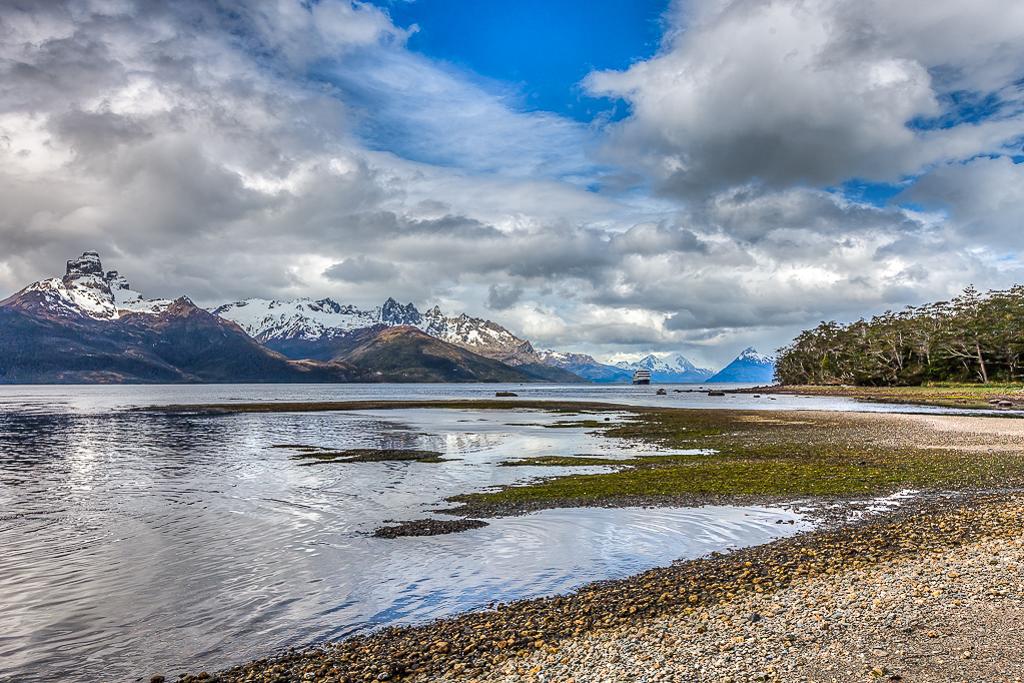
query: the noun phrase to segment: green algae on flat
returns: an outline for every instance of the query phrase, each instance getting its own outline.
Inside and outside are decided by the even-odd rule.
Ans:
[[[712,449],[716,453],[699,458],[665,456],[633,461],[611,473],[573,474],[451,499],[465,505],[459,512],[486,514],[488,509],[515,504],[517,508],[558,507],[560,503],[601,505],[641,498],[644,504],[683,504],[713,499],[722,502],[760,496],[767,498],[813,496],[843,497],[888,494],[904,488],[928,490],[957,490],[993,487],[1024,487],[1024,458],[1019,457],[1020,450],[984,450],[983,438],[974,445],[981,450],[962,450],[941,441],[927,444],[914,443],[925,430],[885,420],[894,416],[841,413],[659,408],[565,401],[460,401],[440,401],[232,404],[207,408],[232,412],[255,412],[430,408],[473,410],[530,410],[578,416],[583,413],[628,415],[625,421],[597,423],[603,436],[666,449]],[[576,421],[564,427],[587,427],[587,421]],[[962,387],[938,387],[961,392]]]
[[[581,428],[594,429],[598,428],[602,429],[610,427],[613,424],[609,421],[587,420],[561,420],[556,422],[544,425],[545,428],[553,429],[576,428]]]
[[[532,466],[555,466],[564,467],[606,465],[622,466],[631,463],[631,459],[614,459],[583,455],[565,456],[538,456],[500,462],[498,466],[507,467]]]
[[[1024,460],[1017,450],[962,450],[940,440],[917,444],[921,430],[885,416],[755,411],[638,408],[632,421],[614,424],[601,432],[605,436],[668,449],[707,448],[715,452],[703,455],[670,455],[597,463],[620,465],[615,471],[595,474],[569,474],[452,498],[465,514],[499,514],[566,505],[598,505],[640,500],[643,504],[682,504],[718,501],[812,497],[843,498],[889,494],[902,489],[953,490],[1024,486]],[[534,464],[581,465],[581,461],[546,458]]]

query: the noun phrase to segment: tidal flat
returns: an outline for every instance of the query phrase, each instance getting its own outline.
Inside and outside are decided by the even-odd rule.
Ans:
[[[573,506],[683,506],[795,502],[839,511],[817,529],[755,547],[677,563],[620,580],[595,584],[563,596],[515,602],[417,627],[390,628],[320,647],[285,654],[219,672],[222,681],[476,680],[497,682],[679,680],[705,681],[1012,680],[1024,673],[1016,647],[1022,628],[1010,616],[1024,609],[1024,496],[1024,420],[986,416],[670,409],[560,404],[550,407],[561,413],[628,412],[622,421],[591,420],[586,427],[612,441],[668,449],[669,454],[599,462],[613,471],[575,474],[571,472],[454,497],[452,514],[498,517]],[[901,504],[867,513],[855,504],[908,490],[915,491]],[[564,468],[587,462],[586,456],[537,456],[528,464]],[[997,622],[1013,633],[983,628]],[[543,412],[547,406],[514,406]],[[487,411],[507,408],[489,401]]]
[[[477,516],[510,514],[553,506],[580,505],[664,505],[687,506],[711,503],[777,503],[800,498],[841,500],[886,495],[906,488],[926,492],[1020,488],[1024,482],[1024,422],[983,417],[800,411],[796,412],[644,409],[633,412],[630,420],[600,429],[608,438],[646,442],[668,450],[703,449],[704,454],[633,458],[610,473],[569,475],[455,498],[465,513]],[[566,459],[552,459],[548,463],[566,466]]]
[[[97,408],[55,411],[54,400],[22,402],[26,409],[0,414],[0,456],[5,477],[0,581],[10,606],[0,614],[8,656],[0,659],[0,680],[146,680],[157,673],[172,681],[182,671],[241,680],[531,680],[634,680],[662,669],[666,680],[751,680],[780,661],[810,661],[818,646],[833,648],[832,666],[842,660],[840,645],[857,641],[849,629],[841,641],[828,640],[856,619],[885,628],[844,595],[864,577],[865,596],[906,613],[912,638],[957,631],[940,625],[954,599],[963,600],[979,624],[987,617],[975,586],[997,586],[1001,614],[1012,614],[1014,572],[995,582],[989,559],[1007,567],[1020,531],[1015,505],[1024,420],[971,414],[890,414],[853,412],[769,409],[788,402],[690,394],[645,397],[634,389],[591,391],[606,400],[472,400],[449,394],[441,401],[330,400],[296,401],[289,386],[135,390],[134,406],[193,403],[180,409],[110,410],[111,392]],[[747,593],[729,588],[720,599],[698,589],[678,611],[649,608],[645,572],[709,566],[707,580],[741,557],[758,573],[771,547],[838,548],[869,526],[906,520],[901,537],[866,532],[904,554],[847,572],[843,554],[826,571]],[[946,548],[949,570],[978,580],[958,582],[948,605],[928,595],[928,612],[915,612],[909,587],[942,583],[905,580],[930,562],[926,549]],[[938,538],[962,522],[923,532],[920,523],[984,509],[989,536]],[[897,643],[886,657],[854,652],[888,671],[900,671]],[[479,617],[496,635],[487,641],[462,628]],[[792,634],[813,630],[817,640],[784,641],[772,627]],[[806,590],[831,611],[799,607]],[[591,618],[570,605],[589,594]],[[793,680],[789,670],[777,667],[765,680]],[[705,406],[685,409],[671,403],[698,400]],[[828,407],[831,400],[802,400],[802,405]],[[705,676],[685,674],[688,665],[701,666]],[[857,680],[834,672],[826,680]]]
[[[929,492],[1024,488],[1024,420],[969,415],[891,414],[836,411],[794,411],[654,408],[601,403],[485,400],[479,401],[236,404],[176,407],[169,410],[248,412],[287,412],[425,408],[533,411],[588,416],[576,421],[560,420],[546,427],[582,426],[611,440],[663,450],[666,454],[617,460],[574,454],[554,454],[501,464],[568,467],[598,465],[615,468],[611,472],[560,475],[525,484],[516,483],[489,491],[452,497],[458,506],[448,511],[473,516],[501,516],[554,507],[729,504],[776,503],[804,498],[836,501],[881,496],[907,489]],[[626,416],[611,423],[599,418],[602,413]]]

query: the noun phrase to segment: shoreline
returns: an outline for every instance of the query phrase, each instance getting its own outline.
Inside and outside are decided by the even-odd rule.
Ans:
[[[389,403],[386,407],[541,409],[560,412],[627,411],[634,419],[600,428],[608,438],[640,439],[659,448],[714,443],[718,455],[670,455],[625,462],[626,471],[665,480],[678,470],[686,476],[675,485],[687,486],[702,469],[743,467],[740,478],[710,479],[727,493],[644,497],[609,495],[610,490],[632,487],[632,475],[560,475],[529,484],[469,495],[470,505],[444,513],[468,517],[504,516],[555,507],[780,503],[813,504],[839,512],[817,529],[771,543],[675,564],[619,580],[588,585],[568,595],[513,602],[420,626],[391,627],[337,642],[287,652],[223,670],[212,677],[219,681],[469,680],[520,683],[575,677],[576,681],[636,680],[612,676],[622,648],[654,629],[687,631],[686,647],[702,650],[690,660],[663,656],[665,671],[698,664],[702,673],[686,670],[684,680],[730,680],[785,680],[768,653],[756,672],[741,667],[725,653],[743,650],[761,654],[763,644],[747,624],[723,642],[717,619],[729,612],[734,625],[737,605],[758,604],[757,621],[775,619],[771,597],[815,592],[821,601],[837,600],[836,591],[904,566],[925,566],[936,553],[946,553],[948,567],[969,561],[986,544],[1019,548],[1024,542],[1024,422],[989,416],[674,409],[575,403],[467,401]],[[850,515],[849,499],[905,487],[909,477],[931,482],[916,496],[891,509]],[[825,632],[810,640],[790,639],[777,644],[790,657],[813,669],[824,644],[836,645]],[[898,668],[893,657],[872,656],[872,651],[856,655],[886,662],[849,676],[805,678],[809,680],[904,680],[884,677]],[[763,474],[783,465],[782,478],[767,477],[778,495],[744,494],[750,472]],[[819,486],[823,476],[830,485],[800,501],[788,491],[794,486]],[[296,410],[293,404],[231,407],[246,410]],[[792,608],[786,618],[800,620],[821,610]],[[592,493],[577,499],[563,494],[573,489]],[[984,582],[970,586],[971,594],[986,592]],[[361,409],[367,402],[347,402],[344,409]],[[184,677],[187,682],[212,679],[198,674]],[[869,605],[888,597],[864,595]],[[338,409],[338,404],[318,404],[321,410]],[[792,460],[808,469],[792,470]]]
[[[754,603],[768,615],[774,596],[786,591],[800,593],[812,585],[826,592],[855,576],[854,585],[871,585],[863,578],[907,562],[922,563],[942,552],[955,559],[964,550],[985,543],[1007,543],[1019,549],[1024,542],[1024,501],[1020,494],[962,494],[951,498],[922,500],[833,529],[811,531],[763,545],[674,564],[615,581],[597,582],[568,595],[513,602],[420,626],[391,627],[338,642],[283,653],[211,674],[203,672],[181,678],[186,683],[215,680],[223,682],[298,680],[337,681],[415,681],[444,680],[537,681],[547,668],[550,676],[573,674],[580,680],[634,680],[632,674],[598,679],[601,662],[575,661],[574,651],[593,647],[596,638],[610,647],[605,665],[612,661],[617,647],[654,627],[664,631],[694,627],[688,644],[718,649],[716,614]],[[791,634],[786,653],[813,660],[826,635]],[[744,662],[729,658],[721,662],[694,660],[675,663],[700,666],[705,676],[693,680],[722,680]],[[733,635],[727,653],[748,642],[744,635]],[[879,598],[868,591],[858,599],[869,604]],[[769,671],[760,680],[789,680]],[[740,634],[747,625],[729,623]],[[882,680],[868,671],[866,680]]]

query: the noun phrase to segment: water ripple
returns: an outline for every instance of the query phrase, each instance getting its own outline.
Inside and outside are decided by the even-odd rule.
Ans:
[[[245,399],[239,388],[108,388],[107,394],[90,387],[44,401],[34,387],[0,395],[0,607],[0,680],[41,681],[133,680],[155,672],[171,675],[245,660],[291,646],[319,642],[387,624],[420,622],[500,601],[569,591],[588,581],[622,576],[734,545],[764,541],[800,527],[774,521],[793,516],[768,509],[704,508],[697,510],[554,510],[494,521],[487,527],[449,536],[387,540],[366,534],[387,520],[421,518],[451,495],[558,473],[552,468],[495,466],[506,459],[563,454],[637,455],[582,429],[546,429],[543,425],[567,418],[531,412],[413,410],[346,413],[169,416],[112,410],[113,404],[174,401],[175,392],[230,392]],[[365,463],[317,467],[299,467],[283,443],[333,448],[418,448],[443,451],[446,463]],[[258,390],[295,393],[294,388]]]

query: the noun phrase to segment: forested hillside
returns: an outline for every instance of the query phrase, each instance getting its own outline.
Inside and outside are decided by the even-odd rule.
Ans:
[[[905,309],[844,325],[834,322],[825,322],[800,334],[791,344],[778,352],[775,378],[785,384],[915,385],[927,381],[966,381],[971,382],[1012,381],[1024,379],[1024,286],[1019,285],[1007,290],[998,290],[981,293],[971,286],[955,299]]]

